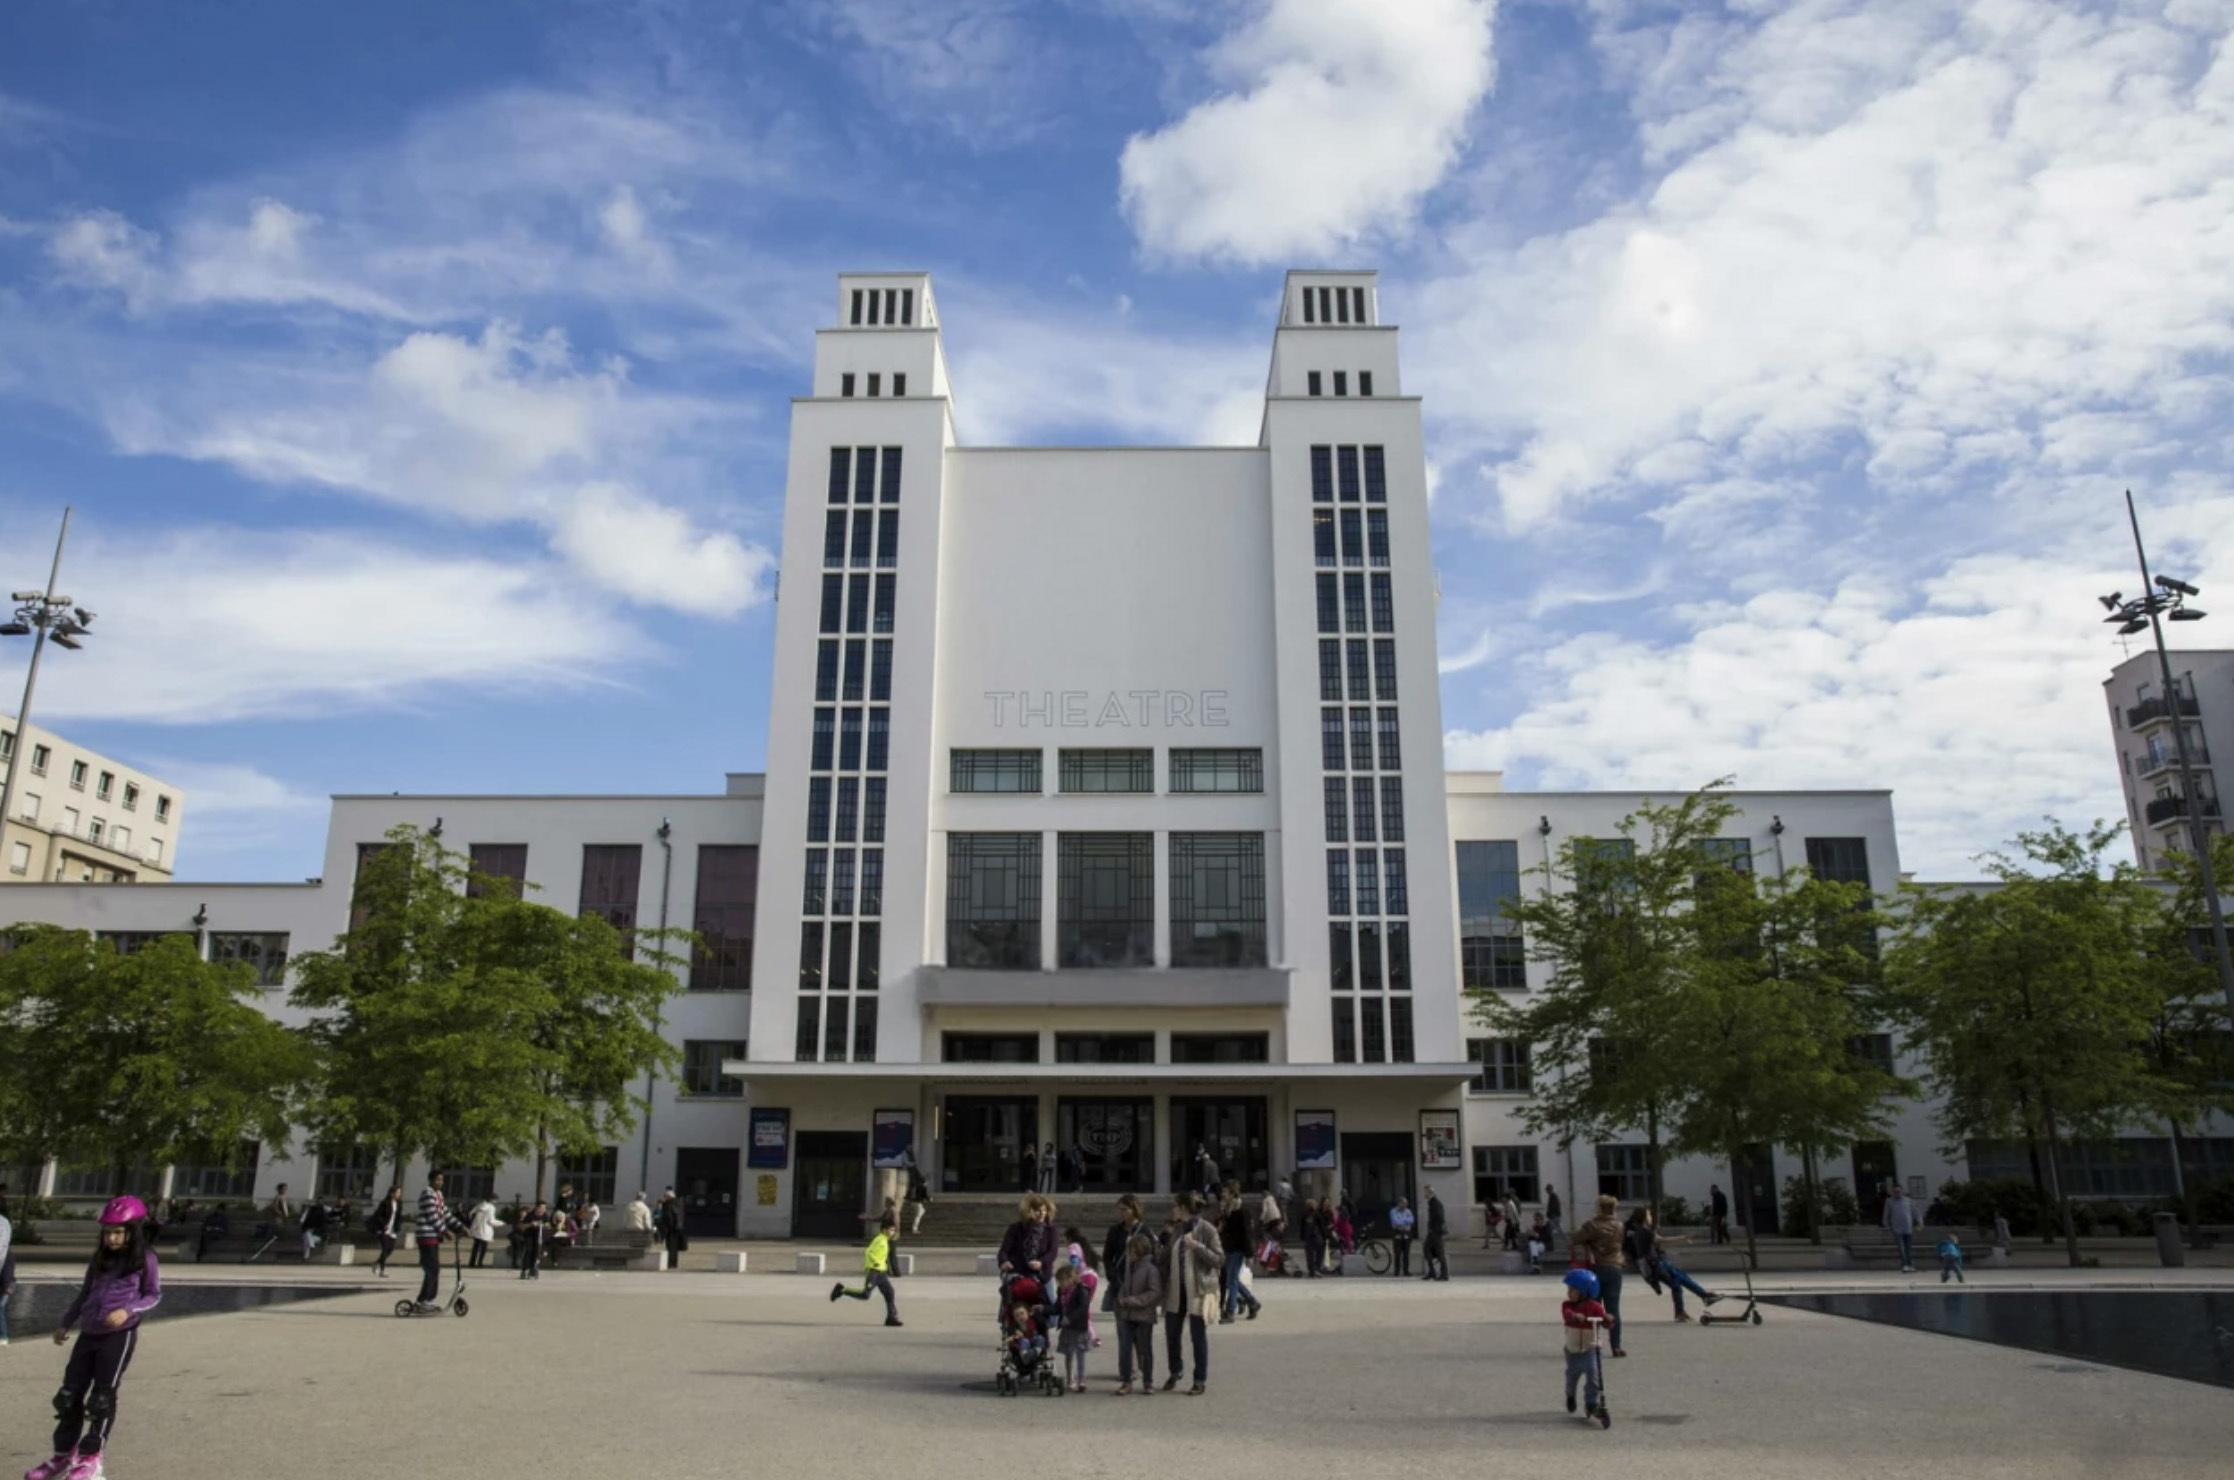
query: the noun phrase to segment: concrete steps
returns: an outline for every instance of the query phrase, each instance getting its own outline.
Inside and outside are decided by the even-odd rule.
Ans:
[[[907,1242],[944,1247],[981,1247],[988,1251],[996,1249],[1007,1228],[1017,1219],[1022,1193],[1010,1194],[937,1194],[925,1215],[920,1229]],[[1099,1252],[1100,1241],[1110,1226],[1118,1221],[1118,1197],[1114,1194],[1054,1193],[1057,1231],[1075,1225]],[[1142,1201],[1154,1212],[1155,1197],[1142,1195]]]

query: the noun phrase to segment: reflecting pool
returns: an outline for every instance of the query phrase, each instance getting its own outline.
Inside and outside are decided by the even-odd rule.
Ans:
[[[1763,1302],[1955,1336],[2234,1388],[2234,1291],[1985,1291],[1956,1289],[1942,1291],[1778,1295]]]
[[[357,1293],[348,1287],[165,1283],[161,1302],[145,1319],[155,1321],[205,1314],[234,1312],[300,1300],[324,1298]],[[76,1292],[78,1283],[22,1280],[7,1307],[9,1334],[15,1339],[52,1332]]]

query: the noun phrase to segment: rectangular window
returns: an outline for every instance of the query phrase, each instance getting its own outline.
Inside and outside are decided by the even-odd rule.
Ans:
[[[1595,1147],[1599,1195],[1610,1195],[1625,1203],[1645,1202],[1650,1198],[1650,1147],[1644,1144],[1600,1144]]]
[[[638,891],[642,851],[641,844],[603,845],[584,845],[578,914],[598,916],[623,933],[633,931],[637,922]]]
[[[1376,992],[1383,991],[1382,962],[1380,944],[1380,926],[1370,923],[1360,923],[1357,929],[1357,946],[1358,950],[1357,973],[1359,991]]]
[[[581,1196],[605,1208],[617,1207],[618,1163],[618,1147],[606,1146],[591,1154],[563,1156],[556,1158],[556,1178],[562,1184],[571,1183]]]
[[[830,898],[830,914],[848,916],[854,913],[854,875],[855,851],[848,848],[833,849],[832,860]]]
[[[891,697],[893,646],[891,639],[876,639],[871,641],[871,662],[870,699],[875,702],[888,702]]]
[[[844,577],[836,574],[825,574],[822,580],[821,604],[819,630],[823,633],[832,634],[840,632],[844,594]]]
[[[111,800],[115,779],[114,774],[104,771],[99,773],[96,785],[96,799],[104,801]]]
[[[1352,297],[1355,322],[1362,325],[1367,323],[1365,288],[1358,286],[1350,289]]]
[[[106,825],[104,819],[96,817],[89,820],[86,832],[88,840],[98,844],[102,841]]]
[[[820,848],[807,849],[802,898],[802,914],[818,916],[824,914],[827,908],[828,850]]]
[[[1321,639],[1319,647],[1320,697],[1322,701],[1338,702],[1343,698],[1342,647],[1340,639]]]
[[[841,712],[837,766],[839,770],[851,771],[859,768],[861,739],[862,711],[857,707],[846,707]]]
[[[1331,1006],[1332,1028],[1332,1058],[1335,1063],[1353,1063],[1357,1061],[1354,996],[1333,998]]]
[[[1526,1094],[1532,1091],[1531,1062],[1531,1046],[1525,1039],[1471,1038],[1467,1040],[1467,1058],[1482,1067],[1468,1086],[1472,1092],[1482,1094]]]
[[[846,503],[850,484],[851,455],[847,448],[833,447],[830,454],[828,489],[828,503],[835,505]]]
[[[124,788],[123,803],[125,811],[136,811],[140,793],[138,785],[127,782]]]
[[[1263,756],[1259,748],[1184,749],[1176,748],[1169,752],[1170,789],[1172,793],[1223,793],[1256,794],[1263,792]]]
[[[726,1060],[742,1059],[747,1051],[744,1043],[735,1041],[685,1040],[682,1093],[689,1095],[732,1098],[744,1096],[743,1080],[721,1074],[721,1065]]]
[[[1402,783],[1401,777],[1388,776],[1380,779],[1381,823],[1383,841],[1392,842],[1405,841]]]
[[[1366,777],[1356,777],[1352,782],[1353,826],[1355,840],[1361,842],[1375,842],[1377,835],[1374,779]]]
[[[1383,702],[1392,702],[1398,699],[1396,648],[1392,638],[1378,638],[1373,641],[1376,697]]]
[[[866,504],[873,501],[874,492],[876,448],[863,447],[855,449],[853,500],[854,504]]]
[[[869,713],[868,738],[866,769],[883,771],[889,767],[889,709],[885,707],[873,707]]]
[[[1334,573],[1321,573],[1316,578],[1318,632],[1335,633],[1341,630],[1338,578]]]
[[[853,926],[848,923],[832,923],[829,934],[830,942],[827,978],[827,989],[833,992],[851,991],[852,982],[852,948]]]
[[[1338,447],[1339,496],[1342,503],[1355,503],[1359,501],[1360,491],[1358,449],[1353,446]]]
[[[904,398],[907,393],[907,375],[903,372],[895,372],[892,377],[892,393],[895,398]]]
[[[851,293],[850,325],[859,326],[864,323],[864,290],[854,289]]]
[[[844,560],[847,520],[847,512],[841,509],[834,509],[826,512],[824,562],[826,567],[842,567]]]
[[[51,757],[51,748],[45,744],[33,743],[30,764],[32,775],[43,776],[47,774]]]
[[[1390,564],[1389,540],[1386,510],[1369,508],[1366,512],[1366,540],[1369,565],[1378,568],[1387,568]]]
[[[1859,1035],[1849,1038],[1847,1044],[1849,1054],[1858,1061],[1869,1065],[1888,1075],[1895,1074],[1893,1039],[1890,1033],[1873,1033]]]
[[[872,398],[880,397],[882,379],[881,372],[869,372],[867,376],[867,395]]]
[[[904,326],[911,326],[914,322],[914,290],[910,288],[900,289],[901,309],[900,323]]]
[[[869,921],[858,925],[858,954],[856,978],[858,990],[872,993],[879,988],[881,976],[881,927],[877,922]]]
[[[248,965],[253,971],[255,984],[260,987],[276,987],[284,984],[289,941],[289,934],[282,932],[212,932],[209,936],[209,960],[215,963]]]
[[[1371,849],[1359,849],[1354,851],[1353,866],[1357,912],[1360,916],[1371,916],[1380,914],[1379,870],[1376,854]]]
[[[1322,395],[1322,379],[1321,372],[1314,370],[1307,372],[1307,391],[1309,396],[1318,397]]]
[[[1412,998],[1407,997],[1392,997],[1386,1003],[1389,1022],[1391,1063],[1414,1063],[1416,1050],[1413,1017],[1414,1011]]]
[[[836,700],[841,654],[841,642],[834,639],[825,639],[818,643],[815,695],[817,701],[826,703]]]
[[[1348,842],[1346,791],[1344,780],[1339,776],[1327,777],[1324,782],[1324,822],[1327,842]]]
[[[1357,1004],[1361,1025],[1361,1061],[1367,1063],[1381,1063],[1387,1061],[1387,1051],[1384,1006],[1382,999],[1375,997],[1365,997],[1358,1000]]]
[[[823,1003],[824,1024],[823,1058],[825,1062],[845,1062],[850,1036],[850,999],[840,996],[832,996]]]
[[[1335,917],[1346,917],[1352,913],[1350,886],[1349,854],[1347,849],[1330,849],[1327,854],[1327,877],[1328,915]]]
[[[814,715],[810,755],[810,770],[828,770],[832,768],[836,725],[836,711],[832,708],[816,708]]]
[[[877,998],[864,996],[853,1000],[854,1023],[853,1028],[853,1061],[857,1063],[873,1063],[876,1059],[876,1044],[879,1012]]]
[[[25,842],[15,842],[10,845],[9,860],[9,872],[17,874],[28,874],[31,855],[30,845]]]
[[[948,838],[947,911],[947,965],[964,967],[1037,970],[1040,965],[1040,890],[1041,838],[1039,834],[949,833]]]
[[[890,634],[894,629],[894,612],[896,597],[896,576],[881,573],[875,576],[875,610],[873,632],[880,634]]]
[[[864,843],[882,843],[885,839],[885,820],[886,780],[879,775],[864,780],[861,838]]]
[[[893,504],[900,501],[903,448],[896,447],[885,447],[882,452],[882,473],[880,482],[879,495],[882,503]]]
[[[809,921],[802,924],[799,976],[799,991],[806,993],[820,992],[822,980],[824,936],[825,927],[820,921]]]
[[[1151,1064],[1155,1062],[1155,1042],[1153,1033],[1059,1033],[1055,1034],[1055,1054],[1057,1063],[1102,1063]]]
[[[505,881],[510,887],[511,897],[522,898],[525,892],[528,844],[470,844],[468,851],[469,876],[466,892],[469,897],[480,897],[489,887],[483,881]]]
[[[1366,701],[1371,699],[1371,678],[1368,661],[1368,639],[1352,638],[1347,640],[1349,666],[1348,697],[1353,701]]]
[[[806,833],[809,842],[828,842],[830,836],[831,780],[827,777],[815,777],[810,780],[807,810]]]
[[[1388,574],[1375,573],[1370,577],[1372,586],[1372,630],[1377,633],[1394,633],[1392,580]]]
[[[1525,957],[1519,926],[1507,918],[1507,906],[1520,895],[1519,844],[1515,841],[1459,842],[1455,844],[1462,959],[1462,985],[1469,989],[1521,990],[1526,988]]]
[[[1064,749],[1059,752],[1059,790],[1065,794],[1150,793],[1154,790],[1153,749]]]
[[[1332,567],[1338,563],[1335,511],[1330,508],[1314,508],[1313,513],[1313,532],[1315,564],[1320,567]]]
[[[1331,503],[1333,499],[1332,447],[1314,444],[1310,449],[1310,461],[1312,492],[1312,502],[1317,503]]]
[[[1344,566],[1355,567],[1363,566],[1365,562],[1360,511],[1353,509],[1340,510],[1341,562]]]
[[[1399,711],[1392,707],[1383,707],[1378,712],[1378,735],[1380,750],[1380,765],[1383,770],[1400,770],[1402,765],[1400,741]]]
[[[899,512],[895,509],[879,510],[876,557],[876,564],[881,569],[890,569],[896,567],[899,523]]]
[[[1346,371],[1337,370],[1333,372],[1333,379],[1334,395],[1338,397],[1346,397],[1348,393],[1348,376]]]
[[[845,631],[850,634],[866,633],[868,626],[868,610],[871,578],[867,575],[854,575],[847,578],[848,597]]]
[[[1041,752],[1037,750],[958,749],[950,751],[950,791],[956,793],[1041,793]]]
[[[1350,711],[1351,761],[1353,769],[1368,771],[1373,770],[1372,725],[1372,710],[1365,708],[1355,708]]]
[[[1473,1150],[1473,1199],[1476,1204],[1495,1203],[1508,1195],[1524,1206],[1540,1202],[1542,1188],[1538,1173],[1538,1149],[1532,1146],[1475,1146]],[[1647,1194],[1641,1193],[1624,1201],[1642,1200]]]
[[[1351,633],[1364,633],[1368,630],[1365,597],[1365,576],[1358,574],[1345,574],[1342,579],[1345,602],[1345,630]],[[1375,576],[1376,581],[1385,581],[1386,577]]]
[[[850,550],[848,563],[855,569],[865,569],[871,564],[874,535],[875,510],[855,510],[852,518]]]
[[[817,1059],[820,1036],[820,999],[801,998],[798,1003],[795,1042],[795,1059],[800,1062],[812,1062]]]
[[[1352,935],[1350,927],[1341,921],[1334,921],[1329,923],[1330,989],[1337,992],[1347,992],[1354,989]]]
[[[1266,964],[1264,842],[1262,833],[1176,833],[1169,834],[1170,874],[1171,965],[1175,967],[1258,967]]]
[[[1317,322],[1315,289],[1305,288],[1302,293],[1303,319],[1305,324],[1313,324]]]
[[[1394,992],[1409,992],[1411,985],[1408,925],[1402,921],[1391,921],[1386,926],[1386,938],[1389,991]]]
[[[1365,446],[1363,450],[1365,477],[1365,497],[1367,503],[1382,503],[1386,501],[1386,475],[1384,449],[1379,446]]]
[[[1817,878],[1832,882],[1870,884],[1866,838],[1856,837],[1810,837],[1805,840],[1807,865]]]
[[[1361,370],[1358,375],[1359,396],[1364,397],[1371,397],[1373,393],[1373,373],[1368,370]]]
[[[871,848],[863,850],[861,857],[861,893],[859,913],[864,916],[876,916],[881,914],[883,861],[883,850]]]
[[[1057,962],[1060,967],[1090,969],[1152,966],[1154,962],[1154,838],[1152,833],[1065,833],[1058,836],[1058,917]]]
[[[698,938],[691,965],[688,989],[695,991],[750,991],[757,899],[757,845],[700,845],[698,852],[692,927]]]
[[[1233,1064],[1269,1062],[1269,1035],[1264,1033],[1196,1033],[1174,1032],[1171,1036],[1171,1061],[1175,1064]]]
[[[19,794],[19,818],[35,821],[39,818],[43,799],[40,793],[26,791]]]
[[[1337,287],[1333,291],[1338,323],[1345,324],[1351,323],[1351,303],[1347,290]]]
[[[860,639],[848,639],[845,644],[845,670],[841,693],[837,696],[849,703],[858,703],[863,697],[863,673],[866,644]]]
[[[1018,1033],[1008,1034],[947,1032],[942,1035],[941,1058],[943,1062],[1033,1064],[1040,1062],[1040,1039],[1038,1033]]]
[[[1322,709],[1322,767],[1330,771],[1345,770],[1346,760],[1342,710],[1338,708]]]

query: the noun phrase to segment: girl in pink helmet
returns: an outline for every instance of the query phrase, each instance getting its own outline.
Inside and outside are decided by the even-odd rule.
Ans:
[[[148,1237],[148,1210],[138,1198],[126,1195],[112,1200],[100,1215],[100,1238],[80,1289],[66,1309],[53,1336],[62,1345],[74,1327],[79,1334],[54,1403],[57,1416],[52,1458],[28,1470],[25,1480],[98,1480],[102,1453],[113,1429],[117,1391],[135,1350],[141,1317],[161,1299],[158,1262]]]

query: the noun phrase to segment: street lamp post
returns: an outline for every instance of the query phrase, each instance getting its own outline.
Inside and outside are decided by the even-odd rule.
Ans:
[[[2186,598],[2200,594],[2194,586],[2166,576],[2150,574],[2132,493],[2128,489],[2125,496],[2143,583],[2141,596],[2127,600],[2119,592],[2099,599],[2111,615],[2103,620],[2118,623],[2120,636],[2147,630],[2153,635],[2173,733],[2181,782],[2181,807],[2186,818],[2208,911],[2217,973],[2230,1015],[2234,1017],[2234,952],[2230,952],[2226,922],[2215,879],[2209,829],[2195,781],[2191,755],[2180,710],[2180,694],[2171,668],[2162,625],[2164,618],[2175,622],[2200,620],[2207,614],[2184,605]]]
[[[41,656],[50,637],[57,645],[70,650],[79,649],[95,614],[73,606],[70,596],[59,594],[56,586],[71,512],[66,506],[47,582],[44,590],[14,592],[11,599],[18,603],[12,620],[0,626],[0,636],[31,636],[34,643],[16,723],[16,736],[0,786],[0,837],[14,816],[16,779],[25,752],[31,748],[30,716]]]

